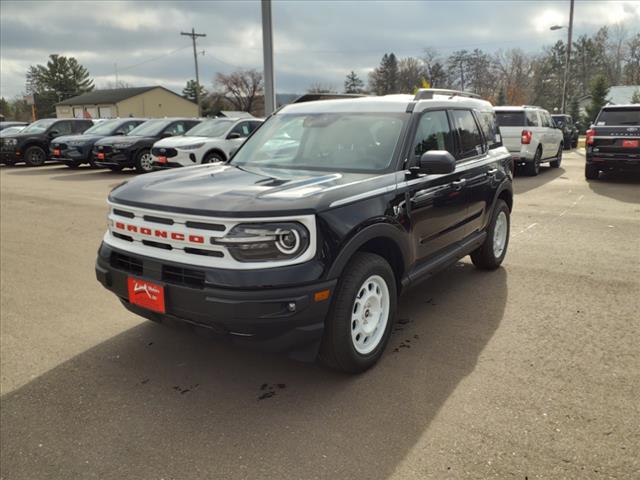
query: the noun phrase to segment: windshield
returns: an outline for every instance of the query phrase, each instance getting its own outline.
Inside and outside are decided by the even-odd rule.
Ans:
[[[17,133],[22,131],[25,127],[21,126],[14,126],[12,127],[8,127],[2,130],[0,130],[0,137],[3,137],[10,136]]]
[[[232,164],[240,166],[326,170],[335,171],[378,171],[386,169],[390,164],[403,127],[408,118],[407,114],[372,113],[332,113],[328,114],[282,114],[274,116],[251,136],[233,158]]]
[[[222,136],[233,123],[233,121],[227,120],[220,120],[216,119],[214,120],[209,120],[201,123],[186,132],[184,136],[195,136],[214,137],[218,137]]]
[[[84,134],[108,135],[116,129],[117,129],[120,124],[123,123],[122,120],[110,120],[98,123],[85,131]]]
[[[497,122],[500,127],[511,127],[509,126],[521,127],[525,125],[524,115],[524,111],[496,111],[496,116]]]
[[[31,124],[24,129],[21,133],[40,133],[46,131],[53,123],[57,121],[57,119],[47,119],[43,120],[39,120]]]
[[[567,117],[561,116],[552,116],[552,118],[554,122],[555,125],[559,127],[563,127],[567,121],[568,120]]]
[[[602,110],[597,118],[596,126],[613,125],[640,125],[640,107],[635,108],[617,109],[608,109]]]
[[[171,122],[166,120],[151,120],[142,124],[130,131],[127,135],[130,136],[156,136],[160,134]]]

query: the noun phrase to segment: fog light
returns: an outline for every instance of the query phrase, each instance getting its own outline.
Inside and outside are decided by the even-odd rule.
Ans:
[[[289,312],[295,312],[296,310],[296,303],[294,302],[290,302],[287,307]]]

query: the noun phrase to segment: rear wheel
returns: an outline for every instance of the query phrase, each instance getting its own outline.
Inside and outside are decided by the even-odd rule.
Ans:
[[[563,145],[560,145],[556,156],[556,159],[550,162],[550,166],[553,168],[559,168],[561,164],[562,160],[563,150]]]
[[[40,166],[44,164],[46,160],[46,154],[44,150],[40,147],[36,146],[32,146],[26,149],[24,159],[25,157],[25,163],[29,166]]]
[[[531,176],[536,176],[539,174],[541,157],[542,155],[542,149],[538,148],[534,157],[532,161],[526,164],[525,171],[526,175]]]
[[[498,268],[505,258],[509,241],[510,223],[510,212],[506,203],[502,200],[497,200],[491,222],[487,230],[487,236],[483,244],[471,254],[471,258],[474,265],[479,269],[492,270]]]
[[[209,152],[211,153],[206,154],[202,161],[202,164],[214,163],[223,162],[225,161],[223,157],[219,153],[213,152]]]
[[[599,170],[596,166],[587,164],[586,166],[585,164],[585,176],[587,180],[595,180],[599,178]]]
[[[140,173],[148,173],[154,171],[153,162],[153,158],[149,149],[145,149],[137,153],[136,159],[136,170]]]
[[[397,304],[397,293],[395,275],[389,264],[380,256],[369,253],[357,253],[345,268],[334,294],[333,303],[328,314],[320,351],[320,358],[327,365],[335,369],[351,373],[358,373],[366,370],[375,364],[381,356],[389,338]]]

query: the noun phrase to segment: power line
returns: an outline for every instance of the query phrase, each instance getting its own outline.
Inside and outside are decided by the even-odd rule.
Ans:
[[[189,45],[185,45],[162,55],[145,60],[135,64],[124,67],[119,68],[118,71],[120,72],[134,68],[166,57],[172,55],[177,52],[185,49],[189,47]]]

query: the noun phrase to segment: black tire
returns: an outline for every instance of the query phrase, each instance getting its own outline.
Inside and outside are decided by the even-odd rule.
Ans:
[[[553,168],[559,168],[561,164],[562,160],[563,152],[563,145],[560,145],[559,149],[556,156],[556,160],[550,161],[550,166]]]
[[[204,164],[220,162],[224,162],[225,160],[223,156],[216,152],[210,152],[205,155],[201,163]]]
[[[538,148],[532,162],[526,163],[525,168],[525,174],[529,176],[536,176],[539,174],[541,157],[542,155],[542,149]]]
[[[571,145],[574,149],[578,147],[578,141],[577,139],[573,141]]]
[[[585,166],[585,178],[588,180],[597,180],[599,177],[599,170],[596,166],[587,164]]]
[[[381,257],[375,254],[362,252],[356,254],[345,268],[334,292],[333,302],[325,322],[325,328],[321,344],[319,358],[326,365],[334,369],[350,373],[357,373],[365,371],[374,365],[380,358],[386,346],[393,326],[397,304],[397,291],[395,275],[389,263]],[[352,335],[354,309],[356,305],[357,296],[365,287],[365,283],[374,276],[383,279],[388,291],[388,314],[385,327],[374,349],[370,352],[365,354],[359,353],[356,349]],[[376,335],[375,330],[371,335]]]
[[[483,244],[470,255],[473,263],[477,268],[485,270],[493,270],[498,268],[504,260],[508,249],[510,230],[510,214],[508,206],[504,201],[499,199],[496,203],[492,216],[491,221],[487,229],[487,236]],[[497,220],[503,213],[506,218],[506,236],[502,250],[500,254],[496,256],[496,252],[494,248],[494,241],[496,233],[496,228]]]
[[[41,147],[37,146],[30,146],[25,152],[24,158],[27,166],[39,166],[43,165],[46,161],[47,157],[46,152]]]
[[[67,166],[72,169],[76,169],[80,167],[81,163],[80,161],[76,161],[74,162],[64,162],[66,166]]]
[[[107,168],[113,172],[118,172],[122,171],[123,167],[121,166],[108,166]]]
[[[142,149],[137,153],[135,162],[135,166],[136,170],[140,173],[149,173],[154,171],[153,160],[149,149]]]

